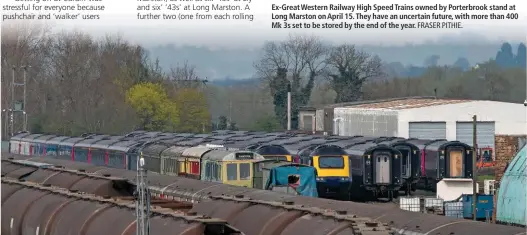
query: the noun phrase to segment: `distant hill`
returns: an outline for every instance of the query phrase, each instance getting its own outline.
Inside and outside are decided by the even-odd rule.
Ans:
[[[251,86],[258,85],[260,82],[260,80],[255,78],[249,78],[245,79],[211,79],[209,83],[218,86],[244,86],[246,85]]]
[[[158,58],[161,66],[169,72],[171,66],[175,66],[186,62],[195,65],[199,76],[211,80],[228,80],[228,82],[221,82],[221,84],[238,83],[230,80],[236,80],[254,77],[255,72],[253,64],[258,58],[260,54],[259,47],[253,50],[239,49],[211,49],[206,47],[190,46],[178,46],[170,44],[146,48],[149,49],[151,58]],[[443,44],[431,43],[416,45],[409,44],[404,46],[391,46],[369,45],[359,46],[365,51],[377,55],[386,63],[398,63],[398,67],[405,66],[403,67],[412,66],[419,67],[424,65],[424,61],[432,55],[438,56],[437,65],[450,65],[454,63],[461,57],[465,58],[472,65],[486,61],[490,58],[495,58],[497,52],[502,44],[498,42],[475,42],[471,44],[465,43],[447,43]],[[518,43],[513,43],[512,45],[515,49]]]

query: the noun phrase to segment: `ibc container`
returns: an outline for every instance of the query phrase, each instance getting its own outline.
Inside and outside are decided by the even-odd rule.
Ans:
[[[444,204],[444,208],[445,216],[449,217],[462,218],[463,218],[463,202],[445,202]]]
[[[400,197],[399,200],[400,209],[409,211],[418,212],[420,211],[420,198],[418,197]]]

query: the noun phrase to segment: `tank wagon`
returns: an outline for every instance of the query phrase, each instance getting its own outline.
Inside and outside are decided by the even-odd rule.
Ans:
[[[404,142],[417,146],[421,152],[421,176],[424,188],[436,191],[436,184],[444,178],[472,178],[472,147],[459,141],[434,140],[408,139]]]
[[[381,205],[329,200],[321,198],[317,198],[289,195],[277,192],[268,191],[262,192],[261,190],[202,181],[179,177],[150,174],[149,179],[152,193],[158,197],[180,199],[199,202],[195,210],[200,210],[202,214],[219,217],[231,221],[235,220],[245,224],[249,227],[259,228],[265,224],[275,224],[270,221],[282,221],[283,212],[280,208],[292,211],[298,211],[303,214],[308,212],[311,224],[318,224],[319,217],[314,215],[324,215],[325,211],[329,212],[325,219],[329,218],[335,221],[339,214],[353,217],[359,228],[374,230],[381,230],[387,228],[382,224],[371,223],[372,227],[365,225],[373,220],[378,220],[393,228],[395,234],[415,235],[436,234],[455,234],[474,235],[489,234],[512,235],[521,235],[526,233],[524,228],[485,223],[430,214],[424,214],[401,210],[396,207]],[[53,161],[57,164],[79,169],[87,169],[88,164],[54,159],[38,158],[33,161]],[[135,181],[136,172],[132,171],[125,172],[117,169],[105,168],[113,175]],[[101,175],[106,173],[101,167],[92,166],[99,170],[88,170]],[[254,220],[242,220],[241,218],[249,219],[254,217],[261,218],[256,225]],[[377,234],[362,230],[357,230],[366,234]],[[266,234],[278,234],[271,229]],[[13,157],[20,159],[19,155],[9,154]],[[301,215],[296,220],[305,221]],[[298,234],[307,234],[303,229]],[[252,217],[247,212],[254,211]],[[365,222],[362,218],[370,218]],[[288,220],[287,224],[295,224]],[[236,211],[236,215],[232,213],[229,211]],[[222,196],[228,198],[222,200]]]
[[[39,234],[43,233],[52,235],[67,234],[135,234],[135,205],[133,201],[112,199],[108,197],[103,197],[79,193],[65,189],[36,184],[23,181],[9,180],[2,178],[2,189],[8,192],[2,194],[2,205],[5,210],[2,219],[1,233],[6,235],[27,234]],[[150,220],[150,232],[154,234],[212,234],[238,235],[242,233],[222,220],[202,217],[190,214],[168,212],[165,208],[160,209],[156,208],[151,210],[152,216]]]

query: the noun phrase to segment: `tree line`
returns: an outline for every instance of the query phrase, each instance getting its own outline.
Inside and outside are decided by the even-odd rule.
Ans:
[[[208,130],[210,125],[210,116],[207,105],[207,97],[203,91],[201,81],[197,77],[193,66],[186,64],[172,68],[170,73],[163,73],[157,62],[149,57],[144,48],[130,43],[119,36],[107,36],[101,39],[97,39],[85,33],[77,31],[65,31],[54,34],[48,26],[37,24],[2,24],[1,46],[2,52],[2,110],[12,108],[11,94],[14,93],[15,100],[23,100],[22,87],[11,88],[12,67],[15,68],[15,77],[17,82],[21,81],[22,73],[19,68],[23,66],[31,66],[27,71],[27,103],[24,108],[28,116],[28,128],[33,132],[45,132],[69,135],[77,135],[85,132],[118,134],[135,129],[196,132]],[[22,129],[23,118],[18,111],[15,115],[15,132]]]
[[[146,50],[117,36],[109,36],[99,39],[80,32],[66,32],[54,33],[44,25],[14,25],[2,24],[2,68],[28,66],[27,105],[29,128],[32,132],[46,132],[69,135],[76,135],[86,132],[118,134],[137,129],[162,131],[205,132],[216,129],[275,131],[286,128],[286,105],[288,85],[292,94],[292,127],[297,128],[297,113],[301,106],[319,105],[368,99],[422,95],[435,95],[448,98],[484,99],[519,102],[525,98],[525,71],[517,66],[504,66],[501,61],[511,61],[507,47],[502,47],[495,59],[467,69],[456,66],[440,66],[431,62],[418,76],[402,76],[392,73],[378,57],[356,48],[353,44],[331,45],[323,43],[320,38],[303,35],[292,35],[284,41],[269,42],[263,45],[259,59],[254,62],[254,68],[260,81],[260,85],[248,84],[226,87],[207,84],[206,80],[197,76],[197,68],[187,63],[175,66],[165,73],[155,58],[149,58]],[[2,69],[2,109],[11,108],[11,92],[15,93],[15,99],[22,99],[20,88],[10,89],[11,69]],[[518,51],[512,58],[519,62],[523,56]],[[21,119],[17,119],[15,130],[21,130]],[[17,81],[22,75],[21,70],[16,70]]]

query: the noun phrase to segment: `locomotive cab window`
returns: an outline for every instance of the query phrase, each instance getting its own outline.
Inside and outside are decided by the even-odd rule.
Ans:
[[[322,157],[319,157],[319,161],[318,164],[320,168],[344,168],[344,161],[343,157],[338,156],[334,156],[328,157],[330,156],[326,156]]]
[[[250,179],[250,164],[248,163],[241,163],[240,165],[239,163],[240,176],[240,180],[246,180]]]
[[[237,168],[237,164],[233,163],[229,164],[227,164],[227,180],[231,181],[236,180],[238,180],[238,177],[237,172],[238,174]]]

